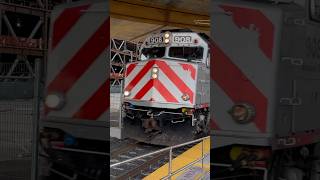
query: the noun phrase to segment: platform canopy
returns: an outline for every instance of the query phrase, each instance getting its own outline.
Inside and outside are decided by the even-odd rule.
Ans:
[[[111,0],[110,3],[111,27],[111,37],[119,39],[137,42],[145,38],[146,35],[163,29],[180,28],[188,28],[198,32],[204,32],[210,35],[209,14],[209,0]]]

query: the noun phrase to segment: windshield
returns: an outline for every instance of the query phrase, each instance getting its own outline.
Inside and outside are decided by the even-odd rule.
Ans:
[[[203,48],[201,47],[171,47],[169,51],[169,56],[175,58],[180,58],[190,60],[198,60],[203,58]]]
[[[152,58],[159,58],[164,57],[165,53],[165,47],[153,47],[151,48],[146,48],[142,49],[141,54],[141,55],[140,59],[142,60],[146,60]]]

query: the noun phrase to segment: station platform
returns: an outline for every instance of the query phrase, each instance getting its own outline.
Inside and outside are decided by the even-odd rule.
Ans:
[[[197,179],[202,179],[209,180],[210,178],[210,139],[205,139],[203,145],[203,150],[204,148],[203,154],[208,154],[208,155],[203,161],[203,170],[201,160],[193,165],[192,166],[192,167],[180,172],[175,175],[174,175],[170,178],[176,180]],[[174,159],[172,161],[172,172],[174,172],[190,164],[198,159],[202,158],[202,143],[200,142],[180,155]],[[169,163],[167,163],[143,179],[146,180],[151,180],[160,179],[168,175],[169,170]]]

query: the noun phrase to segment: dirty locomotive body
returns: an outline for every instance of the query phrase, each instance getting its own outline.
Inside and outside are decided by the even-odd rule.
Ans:
[[[123,118],[124,136],[141,141],[153,144],[164,145],[171,145],[188,141],[208,134],[210,93],[209,92],[210,81],[209,76],[209,66],[210,56],[207,36],[186,30],[170,30],[151,35],[145,40],[141,47],[139,57],[139,61],[127,64],[124,84],[123,97]]]
[[[109,135],[108,119],[109,105],[109,87],[107,74],[109,70],[107,59],[109,59],[109,31],[108,2],[104,0],[96,0],[92,1],[80,1],[63,4],[55,7],[51,12],[50,37],[48,56],[46,63],[45,94],[43,105],[44,109],[41,118],[41,127],[40,142],[42,150],[41,153],[41,164],[43,176],[50,176],[50,179],[107,179],[109,176],[109,169],[107,157],[108,153]]]
[[[211,95],[212,99],[211,112],[211,160],[214,179],[251,179],[276,180],[280,179],[293,180],[320,180],[320,147],[319,143],[320,137],[319,95],[320,87],[319,50],[320,28],[320,0],[281,0],[277,1],[269,0],[216,0],[211,3],[211,29],[213,41],[213,48],[211,62]]]

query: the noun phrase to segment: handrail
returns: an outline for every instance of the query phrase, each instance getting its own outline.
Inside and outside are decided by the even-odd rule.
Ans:
[[[165,148],[143,155],[126,160],[116,163],[110,165],[110,169],[111,168],[130,162],[146,157],[164,152],[169,151],[169,165],[168,163],[169,168],[168,175],[162,178],[167,178],[171,179],[172,176],[186,169],[187,169],[191,168],[194,164],[200,161],[202,161],[202,170],[203,168],[203,159],[207,157],[209,154],[210,153],[205,154],[203,153],[204,149],[204,147],[203,145],[205,140],[210,138],[210,136],[205,137],[201,138],[195,140],[177,145]],[[201,158],[198,159],[179,169],[173,172],[172,171],[172,150],[180,147],[195,143],[202,141],[201,148],[202,154]]]
[[[170,174],[172,175],[168,175],[166,176],[161,178],[161,180],[167,179],[175,175],[184,170],[189,169],[195,164],[199,162],[199,161],[204,159],[205,158],[209,156],[209,152],[208,154],[206,154],[202,157],[201,158],[196,160],[181,168],[177,170],[172,173]],[[203,168],[203,162],[202,164],[202,170]]]

